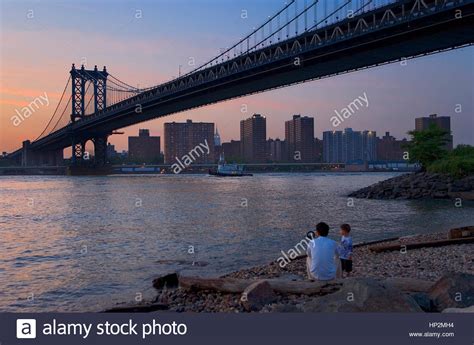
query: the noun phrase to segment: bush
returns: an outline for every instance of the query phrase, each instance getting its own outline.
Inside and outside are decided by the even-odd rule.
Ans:
[[[466,145],[460,145],[443,158],[436,161],[432,163],[428,166],[428,171],[431,172],[442,173],[452,175],[453,177],[460,178],[470,175],[474,175],[474,147]]]
[[[444,130],[433,123],[426,129],[419,131],[414,130],[407,133],[411,136],[410,142],[404,147],[408,149],[409,153],[410,162],[415,163],[420,163],[422,171],[426,171],[431,164],[446,157],[448,153],[445,146],[449,138],[449,132]]]

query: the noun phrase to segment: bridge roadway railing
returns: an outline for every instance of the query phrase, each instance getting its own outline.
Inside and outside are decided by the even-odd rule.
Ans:
[[[473,3],[473,0],[399,0],[393,3],[363,13],[352,18],[346,18],[336,23],[305,32],[299,35],[233,58],[214,66],[181,77],[161,85],[108,107],[105,109],[69,125],[39,140],[35,144],[77,129],[98,118],[103,119],[114,115],[119,109],[133,108],[138,104],[160,100],[178,93],[229,77],[243,72],[247,72],[274,62],[287,59],[309,51],[319,49],[342,41],[351,39],[414,20],[444,11],[451,10],[469,3]]]

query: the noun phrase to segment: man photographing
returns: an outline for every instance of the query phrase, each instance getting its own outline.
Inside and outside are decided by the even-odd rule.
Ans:
[[[327,238],[329,231],[329,225],[323,222],[321,222],[316,225],[316,237],[309,242],[307,249],[307,272],[310,280],[328,281],[340,276],[339,264],[338,245],[334,240]]]

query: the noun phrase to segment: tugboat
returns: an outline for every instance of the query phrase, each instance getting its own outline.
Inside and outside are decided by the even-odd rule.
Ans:
[[[253,176],[252,174],[244,172],[244,168],[242,165],[234,164],[228,164],[226,163],[224,158],[224,154],[222,153],[219,160],[217,170],[213,169],[209,169],[209,175],[224,177],[234,177]]]

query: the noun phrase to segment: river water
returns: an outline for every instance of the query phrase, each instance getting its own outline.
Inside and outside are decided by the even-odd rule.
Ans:
[[[115,306],[119,302],[131,303],[142,298],[149,298],[155,294],[150,282],[159,274],[175,271],[199,275],[215,275],[269,262],[278,258],[281,251],[290,250],[319,220],[330,223],[333,238],[337,235],[337,226],[343,222],[352,224],[354,243],[402,235],[443,231],[453,227],[471,224],[474,219],[474,203],[457,208],[452,201],[411,201],[349,200],[346,196],[349,192],[396,175],[392,173],[313,173],[308,174],[263,174],[242,178],[222,178],[199,175],[183,175],[111,176],[107,177],[25,176],[0,177],[0,311],[34,312],[57,311],[98,311]]]

